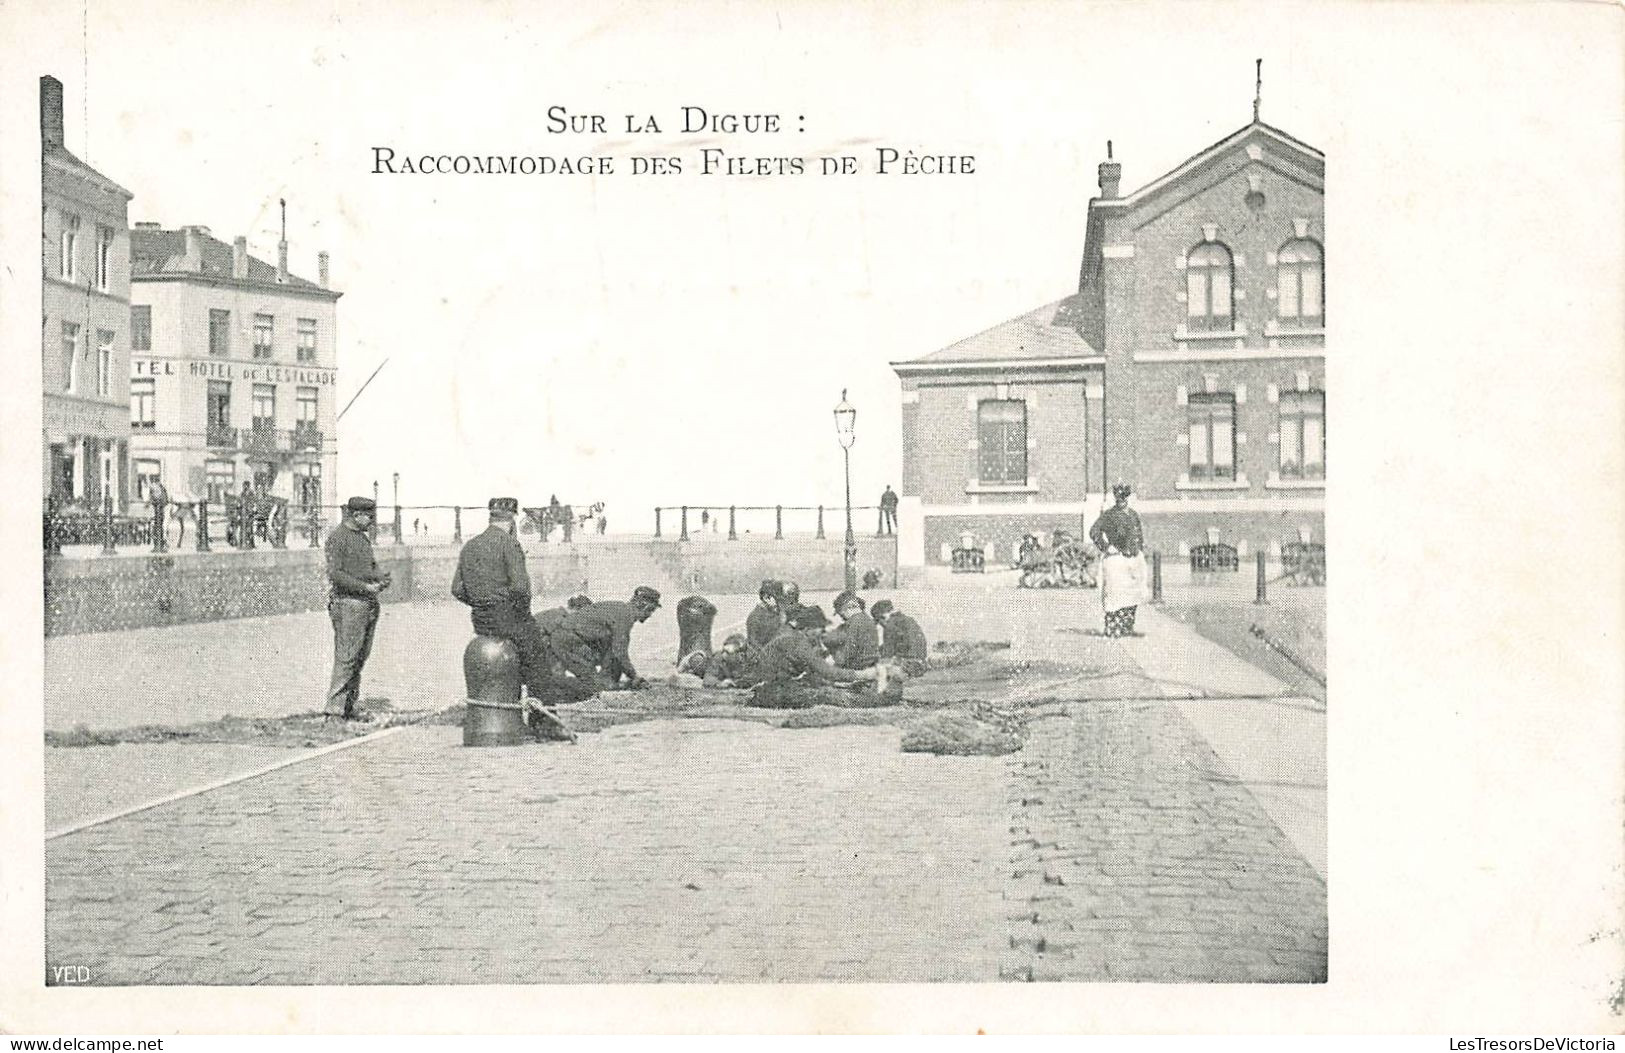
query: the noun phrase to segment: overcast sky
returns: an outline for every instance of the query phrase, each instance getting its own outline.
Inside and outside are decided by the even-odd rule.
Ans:
[[[935,7],[916,13],[834,6],[712,8],[593,17],[593,5],[417,5],[280,4],[198,18],[194,4],[91,2],[86,12],[63,9],[37,60],[65,83],[69,147],[134,192],[130,219],[208,226],[223,241],[243,232],[257,256],[274,261],[278,197],[288,198],[292,269],[314,279],[316,252],[329,250],[339,301],[340,403],[387,357],[388,364],[340,425],[339,489],[358,492],[399,470],[404,503],[478,502],[493,493],[606,502],[639,525],[653,503],[839,503],[842,467],[830,412],[845,387],[859,412],[853,462],[855,501],[866,503],[900,475],[899,388],[887,362],[918,357],[1074,290],[1096,166],[1112,138],[1128,192],[1249,120],[1255,57],[1264,57],[1264,119],[1325,149],[1336,99],[1313,71],[1330,56],[1275,17],[1243,17],[1230,8]],[[736,178],[695,172],[704,144],[744,157],[853,153],[871,167],[877,147],[975,156],[975,175]],[[616,155],[613,177],[373,175],[373,146],[411,153]],[[684,104],[719,113],[776,113],[791,130],[777,135],[679,135]],[[607,135],[548,134],[548,107],[609,117]],[[633,178],[628,159],[634,152],[682,157],[685,175]],[[626,135],[626,114],[655,116],[662,136]]]

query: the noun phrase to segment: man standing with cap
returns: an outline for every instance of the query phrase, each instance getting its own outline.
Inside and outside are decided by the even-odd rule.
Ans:
[[[623,675],[631,688],[642,688],[646,683],[638,674],[629,654],[630,634],[635,625],[647,620],[661,605],[659,591],[642,584],[635,589],[630,602],[603,601],[569,612],[549,636],[549,644],[554,656],[565,669],[595,692],[617,688]]]
[[[1145,584],[1148,576],[1143,549],[1143,528],[1139,515],[1127,505],[1132,489],[1126,482],[1113,485],[1114,507],[1103,511],[1090,530],[1090,539],[1104,554],[1101,566],[1101,595],[1105,618],[1105,635],[1114,638],[1133,634],[1138,604],[1145,598]]]
[[[325,543],[326,569],[331,591],[328,608],[334,629],[334,667],[324,709],[327,715],[356,720],[362,670],[370,652],[380,611],[379,594],[390,584],[390,574],[379,571],[368,534],[375,515],[375,501],[364,497],[351,497],[346,503],[342,523],[330,533]]]
[[[585,696],[560,677],[550,676],[551,661],[543,631],[531,611],[531,585],[522,548],[510,530],[519,510],[517,498],[492,498],[488,503],[490,521],[487,530],[469,540],[461,550],[451,586],[452,596],[471,607],[472,627],[477,634],[508,640],[519,653],[522,680],[532,697],[542,701],[573,701]]]

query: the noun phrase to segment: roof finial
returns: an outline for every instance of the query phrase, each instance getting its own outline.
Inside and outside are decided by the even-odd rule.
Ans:
[[[1113,154],[1112,140],[1107,140],[1107,154],[1108,160],[1112,160]]]
[[[1258,57],[1255,61],[1256,80],[1255,78],[1255,98],[1253,104],[1253,120],[1256,124],[1260,119],[1261,95],[1261,75],[1262,59]]]
[[[286,202],[284,198],[279,198],[279,204],[281,211],[281,240],[286,241]],[[1255,119],[1256,117],[1256,103],[1255,105]]]

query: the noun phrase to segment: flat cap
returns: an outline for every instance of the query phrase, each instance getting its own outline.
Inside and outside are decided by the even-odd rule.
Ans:
[[[519,510],[519,504],[516,498],[508,497],[494,497],[488,501],[488,510],[492,512],[500,512],[517,515]]]
[[[813,605],[798,605],[791,610],[787,617],[787,623],[790,627],[798,629],[819,628],[826,627],[829,623],[827,617],[820,607]]]
[[[633,602],[648,604],[658,608],[661,604],[661,595],[659,591],[650,586],[640,585],[634,591],[632,597]]]
[[[870,610],[871,615],[877,619],[881,619],[895,610],[895,606],[892,601],[883,599],[875,603]]]
[[[353,496],[346,501],[345,510],[352,513],[359,512],[376,512],[376,502],[370,498],[359,496]]]
[[[851,603],[855,603],[861,608],[866,606],[862,598],[852,591],[848,590],[840,593],[835,597],[832,606],[837,613],[844,607]]]

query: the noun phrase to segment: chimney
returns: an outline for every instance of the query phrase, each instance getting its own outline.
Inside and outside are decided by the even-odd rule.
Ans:
[[[319,285],[324,289],[328,287],[329,283],[329,254],[325,251],[318,252],[318,275]]]
[[[162,224],[156,221],[138,221],[133,224],[133,228],[139,230],[158,230],[162,229]]]
[[[286,204],[285,199],[278,199],[281,210],[281,234],[278,244],[278,258],[276,279],[278,283],[286,283],[288,278],[288,244],[286,238]]]
[[[183,228],[185,239],[185,253],[183,267],[187,271],[200,273],[202,269],[202,234],[200,228],[193,226],[188,226]]]
[[[233,250],[232,277],[239,280],[248,278],[249,272],[247,242],[246,236],[239,235],[234,239]]]
[[[1108,140],[1107,147],[1107,160],[1098,166],[1098,180],[1101,199],[1116,199],[1119,195],[1119,190],[1121,171],[1121,165],[1112,160],[1112,143]]]
[[[63,87],[61,82],[53,76],[45,75],[40,78],[40,115],[42,146],[48,149],[52,147],[60,147],[65,146],[63,96]]]

